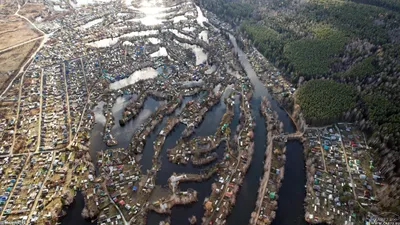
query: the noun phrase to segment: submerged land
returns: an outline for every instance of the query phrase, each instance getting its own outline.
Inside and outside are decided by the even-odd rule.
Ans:
[[[244,30],[251,34],[253,24],[239,28],[230,16],[213,14],[220,8],[210,9],[207,1],[176,0],[126,1],[81,0],[59,1],[7,1],[0,6],[5,13],[1,15],[0,44],[0,117],[0,174],[3,181],[0,185],[0,222],[15,224],[237,224],[361,224],[374,221],[398,221],[393,202],[382,202],[392,193],[395,181],[385,174],[360,123],[346,120],[341,115],[355,105],[358,94],[351,86],[327,80],[309,81],[302,85],[293,84],[286,74],[292,73],[268,60],[253,36],[245,35]],[[247,3],[237,11],[248,13]],[[324,87],[329,91],[319,94],[320,87]],[[326,100],[332,112],[326,113]],[[313,107],[320,107],[321,111],[313,111]],[[319,98],[309,97],[317,92]]]

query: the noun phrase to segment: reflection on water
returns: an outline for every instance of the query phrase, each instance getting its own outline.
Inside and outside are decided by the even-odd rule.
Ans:
[[[100,102],[94,107],[93,111],[95,118],[95,122],[98,123],[102,124],[103,126],[106,122],[106,119],[103,113],[103,108],[105,104],[106,103],[102,101]]]
[[[96,222],[92,223],[91,221],[87,220],[84,219],[81,215],[81,213],[84,207],[84,198],[81,192],[77,192],[74,201],[68,208],[66,211],[67,215],[60,220],[61,224],[62,225],[93,225],[97,224]]]
[[[270,95],[262,82],[258,78],[256,74],[243,51],[238,47],[235,37],[229,34],[229,38],[235,50],[238,54],[239,60],[242,65],[254,88],[254,93],[251,102],[253,116],[256,122],[255,133],[255,151],[253,156],[252,163],[238,196],[236,206],[230,216],[228,217],[227,224],[238,224],[236,225],[248,224],[251,213],[255,207],[255,203],[257,196],[257,192],[259,185],[259,180],[262,174],[263,160],[266,147],[265,145],[266,141],[265,120],[260,114],[259,109],[262,96],[267,96],[271,103],[273,110],[277,112],[280,120],[283,122],[285,132],[295,132],[295,126],[286,113]],[[285,177],[282,187],[279,192],[278,209],[273,225],[291,224],[289,225],[301,225],[305,224],[303,203],[305,196],[305,176],[303,152],[302,146],[299,141],[294,141],[293,144],[288,145],[288,150],[286,154]],[[297,177],[297,179],[292,178]]]
[[[306,193],[304,186],[306,185],[305,168],[305,164],[303,159],[304,155],[302,150],[303,148],[302,144],[298,141],[289,141],[286,146],[287,148],[286,155],[285,174],[283,182],[278,194],[279,196],[278,205],[278,209],[276,213],[276,217],[274,221],[273,220],[273,225],[289,224],[298,225],[303,225],[307,224],[304,219],[304,215],[305,211],[303,206],[304,200]]]

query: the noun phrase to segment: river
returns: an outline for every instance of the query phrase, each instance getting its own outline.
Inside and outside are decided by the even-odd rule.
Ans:
[[[260,109],[261,97],[266,96],[270,99],[273,108],[278,114],[279,118],[284,124],[284,131],[290,133],[296,131],[295,127],[291,120],[287,114],[272,97],[256,75],[243,51],[237,46],[235,38],[231,36],[231,41],[236,52],[239,52],[239,59],[249,77],[254,88],[254,94],[251,101],[252,109],[252,114],[256,121],[255,134],[255,150],[250,168],[245,178],[237,198],[237,203],[227,220],[227,225],[239,225],[248,224],[251,213],[254,209],[259,185],[259,180],[262,175],[263,169],[263,162],[266,145],[266,137],[265,120],[260,114]],[[276,225],[301,225],[305,224],[303,203],[305,196],[305,172],[303,154],[303,149],[301,143],[297,141],[292,141],[287,143],[287,162],[285,166],[285,178],[282,186],[279,192],[279,196],[277,216],[273,224]],[[195,215],[199,220],[204,212],[202,204],[205,197],[209,196],[211,192],[210,186],[214,182],[215,176],[207,181],[200,183],[184,183],[180,185],[181,190],[192,188],[199,192],[198,202],[187,206],[177,206],[172,209],[171,221],[172,225],[179,224],[186,224],[188,216]],[[196,172],[196,168],[193,168],[190,164],[186,166],[175,165],[168,162],[166,155],[166,150],[174,145],[179,138],[185,126],[181,124],[167,137],[161,153],[162,168],[157,175],[157,184],[162,185],[166,185],[168,179],[172,172],[181,172],[192,173]],[[216,126],[225,107],[220,103],[206,114],[205,119],[202,123],[196,130],[194,136],[209,135],[215,132]],[[166,217],[158,215],[154,213],[149,213],[147,224],[151,225],[156,224]],[[238,105],[239,101],[236,99],[235,113],[234,118],[231,124],[231,130],[234,131],[237,125],[239,112]]]
[[[259,80],[246,55],[238,46],[234,36],[229,35],[233,47],[238,54],[239,60],[242,65],[254,88],[253,97],[251,101],[252,109],[252,113],[256,121],[255,136],[255,150],[250,168],[239,193],[235,207],[227,220],[228,225],[236,225],[248,224],[251,214],[254,209],[259,185],[259,180],[262,175],[264,154],[266,147],[266,137],[265,120],[260,114],[259,108],[260,108],[261,97],[266,96],[271,102],[272,107],[278,114],[280,120],[284,125],[284,131],[290,133],[295,132],[296,128],[290,118],[287,114],[272,97],[268,92],[263,83]],[[303,152],[303,148],[300,142],[296,141],[292,141],[287,144],[285,171],[285,177],[281,188],[279,192],[278,209],[273,225],[300,225],[307,224],[304,219],[304,209],[303,204],[305,197],[305,186],[306,182]]]

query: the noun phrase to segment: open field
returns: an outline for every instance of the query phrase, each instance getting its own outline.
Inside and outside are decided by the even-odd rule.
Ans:
[[[13,15],[12,16],[8,16],[6,19],[0,20],[0,50],[13,46],[40,36],[40,34],[36,31],[24,20],[23,19]]]
[[[30,20],[33,21],[36,19],[34,18],[40,15],[44,15],[42,14],[46,12],[42,12],[45,8],[45,6],[41,3],[27,3],[21,8],[18,14],[24,16]]]
[[[0,54],[0,90],[1,90],[7,86],[7,85],[14,75],[35,50],[39,45],[41,40],[39,38],[39,40],[31,42],[28,43]]]

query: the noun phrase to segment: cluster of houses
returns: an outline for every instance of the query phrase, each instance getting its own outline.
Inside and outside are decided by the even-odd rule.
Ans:
[[[107,190],[114,206],[119,208],[126,218],[130,218],[138,214],[141,210],[146,200],[145,194],[139,194],[142,193],[149,193],[154,187],[154,182],[151,178],[144,180],[141,175],[140,167],[136,162],[135,158],[130,155],[123,149],[109,149],[102,152],[102,157],[100,166],[102,175],[105,179]],[[99,219],[102,220],[107,220],[116,216],[109,213],[103,212]]]
[[[225,220],[236,201],[236,195],[243,180],[251,161],[254,149],[253,136],[253,131],[254,125],[252,116],[250,110],[250,104],[245,92],[241,99],[243,103],[240,108],[242,115],[240,119],[238,132],[236,138],[232,141],[237,142],[233,149],[228,150],[228,152],[224,154],[223,160],[219,165],[217,174],[218,176],[218,182],[214,183],[213,186],[212,192],[205,204],[205,213],[203,218],[211,224],[225,224],[227,220]]]
[[[193,2],[175,5],[176,11],[171,10],[165,22],[156,26],[145,27],[133,19],[138,14],[123,12],[113,3],[80,8],[73,13],[67,13],[61,18],[37,21],[37,26],[47,34],[44,46],[36,55],[24,75],[15,79],[7,92],[0,100],[0,154],[4,156],[0,161],[0,175],[3,181],[0,185],[0,221],[20,223],[54,224],[62,214],[62,205],[71,200],[78,189],[82,191],[85,201],[84,214],[90,217],[99,215],[99,224],[121,224],[124,219],[143,220],[143,212],[155,187],[156,169],[143,175],[135,159],[124,149],[108,149],[102,153],[99,167],[101,176],[96,176],[87,153],[91,130],[94,125],[94,113],[90,111],[98,101],[107,100],[105,114],[108,124],[104,133],[112,138],[112,128],[115,122],[111,110],[117,96],[142,92],[170,100],[171,96],[192,95],[202,89],[208,89],[208,94],[186,105],[178,120],[187,124],[190,130],[200,123],[206,111],[221,100],[218,91],[213,93],[212,88],[219,82],[224,89],[231,80],[225,73],[213,73],[218,66],[213,69],[205,65],[208,56],[204,51],[209,51],[209,58],[218,64],[234,57],[228,42],[216,31],[210,30],[210,41],[215,41],[221,48],[208,49],[208,32],[202,22],[196,21],[196,9]],[[253,123],[249,110],[251,105],[245,100],[246,123],[242,125],[238,159],[225,155],[216,192],[210,199],[216,199],[213,220],[222,222],[234,200],[239,185],[251,160],[252,148],[252,138],[249,134],[253,128]],[[159,148],[155,154],[156,159],[167,134],[177,121],[172,119],[170,124],[160,133]],[[48,2],[57,11],[74,7],[78,4],[72,1],[71,5]],[[194,198],[196,192],[179,192],[180,198]],[[217,51],[227,52],[224,58],[217,58]],[[138,81],[148,78],[155,78],[136,85]],[[170,107],[175,109],[181,98]],[[160,207],[171,203],[166,200]],[[135,73],[145,70],[149,73]],[[111,98],[102,98],[103,94]]]
[[[65,75],[60,64],[52,67],[45,71],[46,74],[43,78],[43,93],[41,133],[40,151],[66,147],[71,137],[70,126],[70,120],[69,107],[66,90]]]
[[[249,54],[249,60],[256,72],[259,78],[265,83],[267,87],[270,91],[278,100],[283,97],[292,95],[296,89],[289,81],[287,81],[279,71],[271,65],[271,64],[257,49],[252,46]],[[242,40],[246,43],[247,43],[247,40]]]
[[[1,187],[2,195],[1,204],[1,211],[2,221],[21,223],[28,222],[34,222],[39,219],[50,220],[57,218],[57,215],[50,213],[54,208],[47,208],[46,213],[43,209],[50,198],[60,198],[60,194],[54,192],[62,190],[62,186],[65,176],[61,176],[67,170],[58,168],[63,165],[67,161],[61,162],[60,158],[61,152],[55,153],[48,152],[35,154],[30,157],[22,156],[9,158],[9,157],[1,159],[5,163],[11,163],[18,167],[13,168],[14,172],[7,169],[2,170],[2,175],[4,178],[8,177],[9,181],[7,184]],[[52,176],[57,173],[57,185],[52,184],[52,179],[46,179]]]
[[[260,186],[258,190],[258,199],[249,224],[262,224],[266,225],[271,224],[275,218],[278,204],[278,194],[284,174],[284,169],[286,158],[285,151],[286,153],[286,144],[280,135],[281,135],[279,127],[280,120],[278,118],[276,113],[270,107],[270,103],[265,96],[261,104],[261,112],[265,119],[267,134],[268,134],[266,146],[264,168],[264,173],[260,182]],[[279,138],[275,139],[274,136]]]
[[[12,150],[16,126],[19,99],[19,95],[21,82],[21,78],[17,78],[9,85],[11,85],[9,89],[4,96],[0,98],[0,155],[9,154]]]
[[[306,131],[307,161],[306,160],[307,171],[306,221],[315,223],[324,222],[346,224],[356,224],[366,218],[365,212],[369,210],[376,202],[376,192],[380,185],[380,178],[379,173],[373,166],[373,162],[369,155],[363,134],[350,124],[341,123],[334,126],[317,129],[310,129]]]

